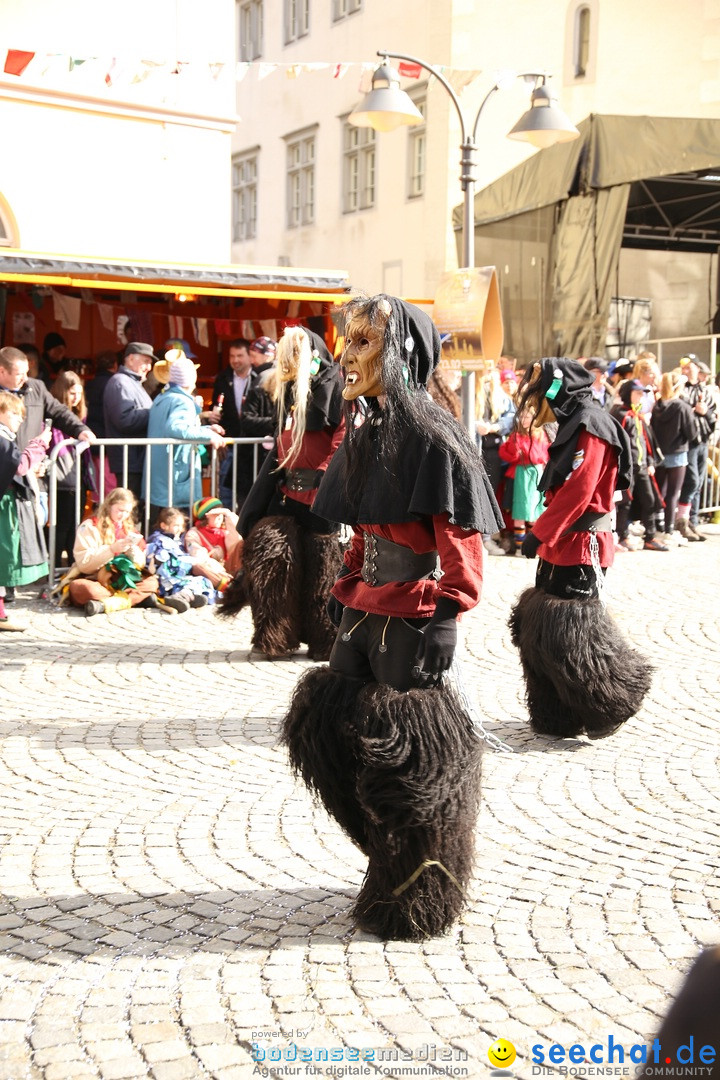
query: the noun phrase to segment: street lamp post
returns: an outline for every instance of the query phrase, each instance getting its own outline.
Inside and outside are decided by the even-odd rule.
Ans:
[[[462,269],[474,268],[474,228],[473,207],[478,123],[488,100],[501,86],[497,82],[487,93],[478,108],[471,131],[455,91],[439,69],[414,56],[379,50],[377,54],[383,61],[373,75],[372,88],[361,104],[348,116],[348,122],[357,126],[368,126],[380,131],[389,131],[401,125],[421,124],[423,118],[411,99],[399,86],[399,74],[387,63],[391,58],[419,66],[435,77],[448,93],[456,110],[461,130],[460,163],[460,182],[463,193],[463,210],[461,244]],[[579,137],[578,130],[558,107],[546,83],[547,75],[542,72],[513,73],[513,77],[535,81],[530,108],[507,135],[511,138],[529,142],[539,148]],[[471,436],[475,438],[475,373],[471,371],[463,374],[462,394],[463,420]]]

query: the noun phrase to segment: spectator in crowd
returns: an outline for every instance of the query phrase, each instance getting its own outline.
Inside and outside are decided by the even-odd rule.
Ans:
[[[250,361],[253,368],[258,375],[265,371],[270,369],[274,365],[277,351],[277,343],[267,336],[264,336],[257,339],[250,345],[249,352]]]
[[[259,377],[250,360],[249,353],[250,342],[243,338],[230,341],[228,351],[228,367],[219,373],[214,382],[212,400],[213,407],[219,414],[219,421],[227,437],[238,438],[243,437],[242,418],[246,401]],[[228,453],[222,462],[219,480],[219,492],[222,503],[233,509],[244,500],[253,483],[253,454],[251,446],[238,446],[233,453]],[[235,460],[236,484],[233,491],[233,464]]]
[[[149,416],[152,400],[144,388],[143,383],[156,357],[150,344],[142,342],[129,342],[125,349],[122,363],[118,371],[108,381],[103,400],[103,409],[106,437],[116,439],[147,438]],[[111,469],[119,481],[129,488],[137,499],[141,499],[145,456],[145,447],[133,445],[127,447],[127,474],[124,467],[126,447],[118,446],[108,447],[108,456]]]
[[[640,413],[648,423],[655,403],[656,394],[660,380],[660,372],[655,354],[649,351],[643,351],[638,356],[633,367],[632,378],[642,384],[644,395],[642,400]]]
[[[42,381],[48,389],[52,381],[47,366],[41,358],[38,348],[33,344],[22,344],[17,346],[27,357],[29,366],[28,377]]]
[[[618,394],[618,401],[611,411],[611,415],[618,420],[629,437],[633,463],[631,486],[622,492],[622,499],[617,508],[617,529],[619,548],[623,550],[634,550],[629,538],[629,525],[631,516],[642,521],[645,531],[643,549],[654,551],[669,551],[668,545],[656,538],[656,513],[660,506],[660,495],[654,482],[655,467],[652,443],[648,434],[647,425],[641,416],[645,388],[639,380],[631,379],[621,385]]]
[[[149,537],[146,548],[147,567],[157,577],[159,584],[159,596],[169,605],[182,613],[192,607],[201,607],[215,600],[216,591],[206,578],[192,571],[198,560],[188,554],[181,541],[182,534],[185,530],[186,517],[177,507],[165,507],[158,513],[153,533]]]
[[[15,439],[24,417],[25,407],[19,395],[0,389],[0,631],[21,631],[26,628],[8,618],[5,608],[6,590],[31,583],[48,573],[47,552],[36,509],[36,491],[32,488],[33,469],[45,456],[50,437],[49,429],[29,442],[22,452],[16,444]]]
[[[428,392],[435,402],[445,409],[457,420],[461,419],[462,409],[458,391],[461,383],[462,375],[460,370],[446,367],[442,364],[437,367],[429,379],[427,387]]]
[[[607,380],[608,364],[600,357],[590,357],[584,363],[584,368],[593,375],[594,381],[591,387],[591,394],[601,407],[609,412],[614,402],[614,397],[611,386]]]
[[[73,551],[74,564],[60,583],[62,594],[73,605],[83,608],[87,616],[124,610],[137,606],[156,608],[169,614],[175,614],[175,609],[162,605],[157,596],[158,579],[145,570],[145,542],[137,530],[134,517],[136,505],[133,493],[128,489],[118,487],[111,492],[99,507],[96,515],[83,521],[78,529]]]
[[[66,360],[66,343],[64,338],[57,332],[50,332],[45,335],[43,346],[43,351],[42,360],[49,373],[51,379],[53,379],[62,371],[67,369],[70,366]]]
[[[104,396],[111,377],[117,372],[118,366],[117,354],[110,350],[100,352],[95,361],[95,376],[85,384],[85,399],[87,407],[87,423],[99,440],[106,437],[106,431],[104,413]]]
[[[76,531],[83,514],[89,488],[91,484],[91,468],[87,453],[81,456],[80,481],[80,520],[76,516],[77,484],[76,450],[68,446],[61,446],[57,453],[55,470],[56,480],[56,540],[55,553],[59,561],[66,552],[69,564],[71,560]],[[73,371],[64,371],[59,374],[53,384],[51,392],[54,397],[69,409],[81,422],[86,420],[86,405],[83,385],[79,376]],[[50,450],[65,441],[66,437],[60,429],[52,426]]]
[[[477,440],[481,448],[484,465],[494,493],[498,494],[503,474],[503,465],[499,453],[499,447],[505,437],[509,434],[514,422],[515,406],[512,399],[502,388],[498,369],[489,361],[483,376],[478,381],[476,396],[476,424]],[[504,555],[506,550],[493,538],[488,536],[484,538],[484,545],[489,554]]]
[[[204,577],[217,589],[222,591],[241,568],[243,543],[237,529],[238,515],[222,505],[221,501],[214,497],[207,497],[196,501],[192,507],[193,525],[185,535],[185,548],[193,560],[193,573]]]
[[[543,470],[549,459],[550,442],[543,427],[532,427],[533,415],[527,408],[516,415],[516,428],[499,447],[499,456],[508,466],[506,471],[503,509],[510,513],[513,523],[513,542],[506,554],[513,555],[520,551],[526,534],[543,511],[544,499],[538,487]]]
[[[28,359],[21,350],[9,346],[0,349],[0,390],[7,390],[18,395],[22,400],[25,407],[25,417],[17,433],[17,445],[21,451],[34,439],[42,433],[46,417],[68,437],[92,442],[96,440],[94,433],[65,406],[52,396],[42,382],[28,377]]]
[[[608,368],[607,380],[615,396],[622,382],[631,377],[634,365],[633,361],[626,358],[621,358],[616,361],[611,362]]]
[[[664,532],[661,542],[687,545],[688,540],[675,530],[675,519],[678,500],[685,476],[690,442],[695,437],[695,418],[692,408],[681,396],[686,381],[679,370],[662,374],[660,385],[660,396],[652,413],[651,426],[652,432],[663,456],[662,464],[657,468],[657,477],[661,495],[665,503],[663,524]]]
[[[151,402],[147,432],[148,438],[179,439],[197,439],[218,448],[224,445],[223,430],[218,424],[201,425],[199,407],[193,396],[197,380],[197,367],[192,361],[177,348],[171,363],[167,389]],[[188,506],[202,494],[202,470],[197,447],[189,442],[168,448],[160,445],[151,446],[151,475],[149,497],[151,517],[155,521],[160,510],[169,505]],[[168,452],[172,457],[172,490],[168,481]]]
[[[716,408],[710,392],[700,379],[697,360],[691,360],[682,366],[687,380],[682,396],[695,413],[695,434],[690,443],[687,466],[677,510],[676,527],[682,536],[691,541],[703,541],[707,538],[698,531],[700,502],[707,472],[708,454],[708,445],[716,425]]]

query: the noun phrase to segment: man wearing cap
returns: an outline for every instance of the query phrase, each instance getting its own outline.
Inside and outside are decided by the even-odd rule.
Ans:
[[[273,367],[275,361],[277,346],[275,342],[266,335],[257,339],[250,345],[249,354],[251,364],[256,373],[259,374]]]
[[[197,380],[197,367],[192,361],[177,348],[171,356],[167,388],[151,404],[147,428],[148,438],[175,439],[197,439],[218,448],[224,444],[222,428],[218,424],[201,425],[199,407],[193,396]],[[151,446],[151,473],[149,497],[151,518],[154,522],[158,510],[168,506],[186,508],[202,496],[202,470],[196,445],[188,443],[173,446],[169,451],[164,445]],[[168,483],[168,453],[172,454],[172,488]]]
[[[149,414],[152,401],[143,384],[154,360],[158,359],[151,345],[143,342],[129,342],[125,349],[122,364],[117,372],[108,382],[103,401],[104,418],[107,437],[116,439],[143,438],[147,436]],[[145,446],[132,445],[127,448],[127,481],[124,480],[124,446],[108,446],[108,458],[110,466],[121,485],[130,489],[139,501],[142,497],[142,484],[145,456]]]
[[[608,364],[600,357],[590,357],[584,363],[584,368],[594,376],[594,382],[590,388],[593,399],[608,412],[613,405],[613,395],[606,377],[608,370]]]

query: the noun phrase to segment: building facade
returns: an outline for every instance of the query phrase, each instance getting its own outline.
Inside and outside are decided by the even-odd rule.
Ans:
[[[346,266],[353,284],[370,292],[383,290],[411,297],[433,297],[441,272],[457,266],[457,238],[451,227],[451,209],[460,202],[459,123],[448,93],[422,70],[401,81],[425,116],[425,125],[383,133],[349,127],[346,118],[368,88],[378,49],[413,55],[440,67],[459,92],[462,109],[471,128],[480,103],[501,72],[547,71],[563,109],[575,123],[593,113],[716,118],[720,113],[720,9],[714,0],[691,0],[683,6],[662,0],[650,10],[644,0],[552,0],[540,6],[530,0],[398,0],[391,5],[381,0],[236,0],[237,108],[240,120],[233,136],[233,258],[239,261]],[[622,250],[617,269],[617,294],[652,299],[655,336],[703,332],[716,307],[717,256]],[[535,152],[504,137],[529,104],[529,85],[510,76],[486,104],[478,126],[477,186],[482,188]],[[497,271],[503,291],[503,265]]]

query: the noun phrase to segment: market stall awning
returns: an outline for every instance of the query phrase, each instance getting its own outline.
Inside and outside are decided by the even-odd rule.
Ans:
[[[592,115],[579,124],[580,139],[542,150],[476,194],[474,201],[475,264],[503,266],[501,294],[508,335],[505,348],[526,359],[538,355],[593,355],[603,351],[611,298],[621,247],[711,253],[720,250],[720,120],[704,118]],[[453,210],[453,224],[460,238],[462,206]]]
[[[185,291],[200,296],[252,297],[261,298],[346,302],[350,288],[347,271],[306,268],[236,265],[210,265],[124,261],[6,249],[0,251],[0,280],[81,288],[106,288],[110,285],[119,291],[177,293]]]

